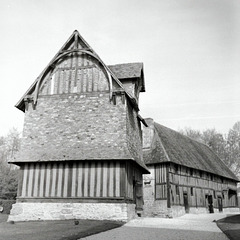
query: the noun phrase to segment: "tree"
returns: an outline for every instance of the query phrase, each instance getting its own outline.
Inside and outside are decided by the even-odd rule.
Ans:
[[[189,128],[184,128],[186,129],[179,131],[183,134],[195,140],[205,144],[211,148],[228,167],[234,172],[236,176],[240,177],[240,122],[236,122],[226,135],[224,135],[218,132],[214,129],[208,129],[202,132],[198,130],[194,130]]]
[[[11,164],[10,166],[7,162],[16,155],[20,148],[20,133],[14,128],[4,137],[0,137],[0,198],[11,199],[12,199],[16,196],[18,177],[18,169],[16,168],[11,169]]]
[[[233,125],[232,129],[229,130],[227,138],[227,149],[228,153],[226,157],[226,161],[227,161],[232,171],[238,176],[240,176],[240,122],[238,122]]]
[[[182,134],[187,136],[197,141],[204,143],[202,138],[202,134],[199,130],[195,130],[190,128],[186,128],[183,130],[178,131]]]

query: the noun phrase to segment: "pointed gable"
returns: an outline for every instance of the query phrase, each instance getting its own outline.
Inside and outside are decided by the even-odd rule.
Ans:
[[[24,102],[32,100],[35,105],[39,95],[45,95],[77,93],[109,91],[110,100],[112,97],[113,88],[124,91],[123,85],[109,68],[104,63],[90,46],[76,30],[75,30],[71,36],[54,57],[28,90],[16,105],[20,110],[25,111],[25,104]],[[133,97],[127,94],[130,99]]]

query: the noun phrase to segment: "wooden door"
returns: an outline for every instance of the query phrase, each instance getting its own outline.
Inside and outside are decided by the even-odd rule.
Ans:
[[[208,195],[208,205],[209,213],[214,213],[213,203],[213,199],[212,195]]]
[[[218,206],[219,212],[222,212],[223,210],[222,198],[220,197],[218,197]]]
[[[186,193],[183,194],[184,202],[185,212],[188,213],[189,213],[189,207],[188,198],[188,194]]]

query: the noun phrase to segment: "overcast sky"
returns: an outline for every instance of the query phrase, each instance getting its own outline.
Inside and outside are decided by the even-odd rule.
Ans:
[[[1,77],[0,98],[0,136],[6,134],[13,126],[22,131],[23,125],[24,113],[13,107],[69,37],[76,28],[107,65],[120,63],[143,62],[145,76],[146,92],[140,95],[140,114],[144,117],[152,117],[156,122],[177,130],[186,127],[202,130],[209,128],[213,128],[225,134],[240,118],[240,0],[111,0],[14,0],[0,0],[0,7],[0,55]]]

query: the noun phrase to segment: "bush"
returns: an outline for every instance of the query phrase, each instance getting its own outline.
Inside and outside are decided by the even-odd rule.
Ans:
[[[3,212],[1,213],[8,214],[9,214],[13,204],[17,201],[13,200],[8,200],[0,199],[0,206],[4,207],[3,208]]]

